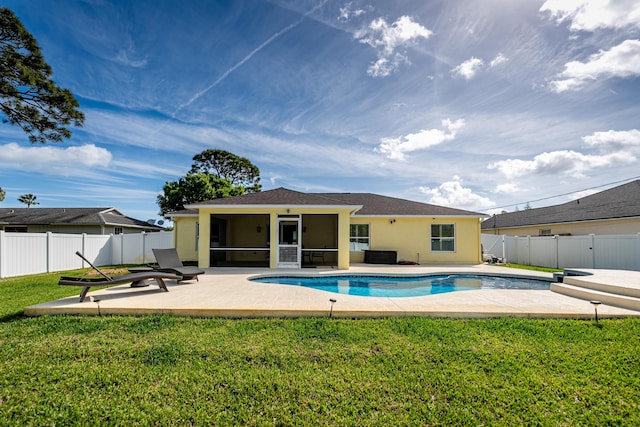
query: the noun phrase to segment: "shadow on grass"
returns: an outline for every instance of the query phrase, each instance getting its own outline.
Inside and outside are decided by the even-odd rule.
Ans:
[[[13,313],[7,314],[0,316],[0,323],[9,323],[17,320],[21,320],[27,318],[27,317],[24,313],[24,311],[19,311]]]

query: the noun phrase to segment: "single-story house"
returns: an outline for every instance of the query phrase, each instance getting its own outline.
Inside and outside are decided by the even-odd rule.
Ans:
[[[126,216],[115,208],[31,208],[0,208],[0,230],[7,232],[20,232],[39,233],[48,232],[74,234],[121,234],[162,231],[163,227]]]
[[[485,220],[481,225],[482,233],[499,235],[520,236],[585,235],[591,234],[606,235],[631,234],[640,233],[640,179],[572,201],[562,204],[539,208],[528,209],[516,212],[495,215]]]
[[[275,268],[299,268],[309,265],[329,265],[348,270],[350,263],[394,263],[398,261],[443,264],[476,264],[481,262],[480,222],[486,215],[478,213],[367,193],[304,193],[282,188],[201,202],[187,205],[185,210],[168,215],[173,219],[175,246],[183,260],[197,260],[200,267],[243,266],[257,266]]]

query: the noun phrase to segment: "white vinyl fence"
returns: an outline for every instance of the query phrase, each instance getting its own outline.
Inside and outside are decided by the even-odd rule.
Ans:
[[[90,261],[96,265],[143,264],[156,261],[152,252],[152,248],[173,248],[173,232],[163,232],[110,235],[36,233],[17,233],[0,231],[0,278],[76,269],[88,267],[74,252],[79,251]]]
[[[628,235],[601,235],[567,236],[533,236],[519,237],[482,234],[483,252],[513,263],[555,268],[574,268],[634,270],[640,271],[640,233]]]

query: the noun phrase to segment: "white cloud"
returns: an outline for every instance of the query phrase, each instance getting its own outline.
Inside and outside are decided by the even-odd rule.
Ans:
[[[3,164],[3,168],[25,170],[35,170],[54,175],[67,175],[79,167],[90,168],[96,167],[101,168],[108,166],[112,158],[111,153],[106,149],[97,147],[92,144],[63,148],[51,146],[34,146],[24,147],[14,143],[9,143],[0,147],[0,164]]]
[[[508,58],[501,53],[500,53],[490,62],[489,66],[492,67],[494,67],[508,61]]]
[[[547,15],[556,20],[557,24],[567,20],[571,22],[569,28],[573,31],[594,31],[601,28],[609,28],[620,29],[629,26],[634,26],[640,28],[640,0],[547,0],[539,10],[543,14]]]
[[[463,62],[450,70],[453,76],[461,77],[467,80],[474,78],[486,65],[484,60],[472,56],[471,58]],[[488,66],[491,68],[495,67],[503,63],[508,61],[508,58],[501,53],[499,53],[494,59],[489,62]]]
[[[427,39],[433,34],[432,31],[418,23],[414,22],[411,17],[403,16],[390,25],[384,18],[379,18],[371,22],[367,28],[358,32],[353,36],[361,43],[367,44],[378,50],[378,60],[369,67],[368,74],[374,77],[383,77],[387,76],[397,69],[402,62],[407,62],[408,58],[402,53],[397,51],[408,46],[422,38]]]
[[[520,190],[517,184],[513,183],[503,183],[505,184],[500,184],[495,187],[494,192],[500,194],[512,194],[517,192]]]
[[[118,63],[122,65],[134,68],[141,68],[145,66],[148,62],[146,58],[141,59],[135,58],[135,53],[129,49],[125,50],[126,49],[120,49],[117,53],[113,60]]]
[[[458,130],[460,130],[465,124],[463,119],[459,119],[453,122],[449,119],[442,120],[443,129],[434,129],[422,130],[416,133],[409,134],[395,138],[381,138],[381,144],[374,151],[385,154],[388,159],[405,160],[405,153],[428,148],[454,139]]]
[[[571,61],[565,65],[565,70],[558,75],[559,80],[554,80],[550,82],[551,89],[558,93],[570,90],[579,90],[589,81],[603,77],[607,78],[618,77],[623,78],[635,76],[640,76],[640,40],[625,40],[625,41],[607,51],[603,50],[596,54],[590,56],[587,62]]]
[[[594,168],[609,167],[632,163],[637,159],[628,152],[618,152],[601,155],[590,155],[568,150],[560,150],[562,151],[546,152],[535,156],[533,160],[509,159],[493,163],[488,166],[489,169],[496,169],[508,178],[513,178],[528,175],[540,175],[563,174],[575,176],[582,176],[583,173]]]
[[[474,193],[472,189],[464,187],[462,179],[455,175],[452,181],[444,182],[438,188],[420,187],[421,192],[429,196],[428,203],[464,209],[482,210],[495,205],[495,203],[489,199]]]
[[[474,57],[472,57],[457,66],[450,71],[453,75],[462,77],[467,80],[473,79],[477,73],[480,69],[484,67],[484,60]]]
[[[353,17],[357,17],[365,13],[365,11],[361,9],[352,10],[352,4],[353,3],[349,2],[339,9],[340,13],[337,19],[343,22],[347,22]]]
[[[370,65],[368,69],[368,74],[374,77],[385,77],[389,75],[397,69],[401,63],[405,63],[409,60],[404,56],[400,54],[395,54],[391,60],[387,57],[379,57],[377,61]]]
[[[591,135],[582,138],[588,145],[610,151],[640,148],[640,130],[633,129],[628,131],[616,131],[612,130],[601,132],[595,132]]]

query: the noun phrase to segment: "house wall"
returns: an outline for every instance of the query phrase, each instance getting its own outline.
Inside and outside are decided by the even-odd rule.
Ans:
[[[395,250],[398,254],[398,260],[414,261],[423,264],[476,264],[481,262],[480,221],[476,218],[423,218],[351,217],[348,209],[338,213],[338,268],[348,269],[350,263],[362,263],[364,259],[364,252],[349,252],[349,224],[370,224],[370,249],[375,250]],[[175,244],[182,260],[197,260],[201,268],[209,267],[209,257],[210,215],[234,214],[238,215],[255,214],[265,214],[265,209],[253,208],[239,210],[219,209],[200,209],[200,217],[174,217]],[[454,252],[431,252],[431,224],[455,224],[456,243]],[[270,236],[277,236],[277,214],[287,214],[286,209],[273,208],[267,210],[270,216]],[[300,208],[302,209],[289,209],[289,214],[337,214],[333,211]],[[277,241],[273,237],[270,249],[270,268],[276,268]],[[200,251],[196,251],[196,225],[199,221],[199,243]],[[315,217],[319,221],[333,222],[329,218]],[[258,225],[252,224],[252,230]],[[307,237],[303,235],[303,242]]]
[[[591,234],[602,235],[609,235],[632,234],[640,233],[640,218],[632,218],[630,219],[623,219],[592,221],[577,222],[573,223],[550,224],[520,227],[482,230],[482,233],[487,234],[515,236],[537,236],[541,234],[539,230],[550,230],[550,235],[587,235]]]
[[[370,250],[392,250],[397,251],[398,261],[412,261],[424,264],[476,264],[481,262],[480,222],[478,218],[441,218],[363,217],[357,216],[351,218],[351,224],[370,224]],[[455,252],[435,252],[431,250],[431,224],[455,224]],[[364,261],[364,252],[351,252],[350,257],[352,263],[360,263]]]
[[[197,237],[198,219],[197,215],[192,217],[178,217],[173,219],[174,235],[175,240],[174,245],[178,253],[181,260],[186,261],[194,262],[198,261],[198,235]]]

